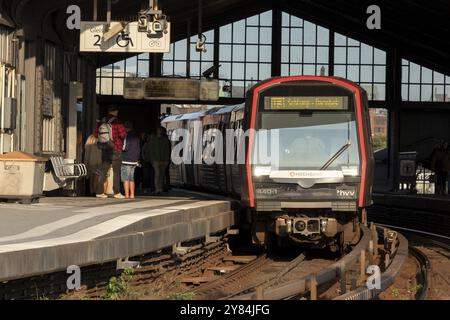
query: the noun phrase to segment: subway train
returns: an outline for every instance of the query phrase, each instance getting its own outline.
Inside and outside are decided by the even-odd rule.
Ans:
[[[170,166],[170,178],[171,184],[187,188],[194,188],[236,197],[240,200],[243,206],[242,222],[250,226],[254,242],[261,245],[275,242],[280,244],[293,242],[311,247],[328,248],[334,251],[342,250],[359,241],[359,223],[366,207],[371,204],[374,163],[367,94],[360,86],[346,79],[321,76],[292,76],[272,78],[258,83],[248,90],[245,104],[218,107],[203,111],[170,116],[163,119],[161,125],[166,128],[172,143],[172,162]]]

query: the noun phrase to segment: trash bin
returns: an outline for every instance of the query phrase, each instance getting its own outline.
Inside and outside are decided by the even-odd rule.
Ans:
[[[45,170],[45,166],[47,159],[22,152],[17,151],[1,155],[0,156],[0,198],[7,199],[27,199],[32,200],[41,197],[43,193],[43,183]]]

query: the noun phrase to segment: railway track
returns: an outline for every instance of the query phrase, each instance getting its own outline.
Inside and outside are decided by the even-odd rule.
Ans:
[[[426,231],[390,225],[383,225],[391,229],[400,230],[407,236],[410,241],[410,245],[409,249],[410,253],[418,262],[420,266],[420,273],[419,277],[420,281],[421,289],[417,296],[417,300],[438,299],[442,298],[449,299],[450,297],[448,290],[450,287],[450,271],[448,268],[448,262],[450,259],[450,237],[444,235],[433,233]],[[421,225],[416,226],[421,228]],[[434,293],[441,292],[438,294]]]
[[[285,257],[262,255],[258,257],[253,261],[242,267],[216,280],[199,287],[192,292],[195,294],[196,299],[208,300],[215,299],[230,299],[242,294],[249,292],[254,291],[259,287],[266,287],[284,277],[293,270],[301,266],[305,263],[305,253],[302,253],[291,261],[286,261]]]
[[[259,257],[249,264],[230,273],[216,280],[201,286],[192,291],[196,299],[217,299],[256,300],[262,299],[271,300],[278,300],[305,297],[312,299],[317,299],[317,289],[335,283],[341,283],[341,299],[352,299],[356,298],[371,299],[388,287],[399,273],[408,253],[408,242],[403,236],[394,232],[388,232],[381,228],[376,229],[374,224],[370,230],[366,226],[361,226],[362,238],[352,251],[338,260],[328,259],[308,258],[309,252],[300,253],[295,259],[276,264],[276,258],[264,255]],[[384,239],[384,259],[378,259],[384,266],[382,281],[382,288],[378,290],[368,290],[362,285],[358,288],[347,292],[347,288],[351,288],[348,283],[350,272],[359,269],[364,271],[363,278],[368,263],[375,263],[378,247],[378,233],[384,233],[390,236],[394,235],[392,239]]]
[[[378,242],[374,226],[371,230],[362,225],[362,238],[352,251],[337,261],[329,259],[307,259],[308,253],[302,253],[294,259],[275,268],[273,266],[274,259],[263,255],[251,263],[217,280],[199,287],[193,291],[197,299],[221,299],[252,300],[257,299],[280,300],[309,295],[311,299],[317,299],[317,288],[324,285],[341,281],[344,294],[347,287],[347,279],[346,275],[358,262],[364,264],[364,273],[366,268],[366,262],[374,260],[374,243]],[[393,243],[388,254],[395,255],[397,259],[393,259],[389,266],[396,273],[386,276],[385,287],[396,276],[404,261],[407,250],[407,241],[400,235],[396,235],[397,242]],[[366,255],[370,256],[366,261]]]
[[[230,265],[229,261],[241,257],[232,255],[228,248],[227,242],[224,238],[212,243],[194,243],[187,247],[183,255],[174,255],[172,250],[149,254],[135,259],[139,264],[129,285],[135,287],[154,286],[161,276],[169,274],[168,281],[174,282],[181,277],[201,277],[206,270],[221,270],[225,260],[229,262],[223,269],[229,272],[193,289],[189,287],[187,291],[191,292],[195,299],[209,300],[213,299],[258,300],[306,299],[321,299],[320,295],[329,288],[338,287],[338,295],[331,298],[341,300],[372,299],[392,284],[400,272],[408,253],[408,241],[399,233],[392,231],[394,227],[388,229],[384,226],[372,225],[370,229],[361,225],[362,236],[360,242],[347,254],[339,258],[310,251],[298,251],[289,255],[271,254],[255,255],[255,259],[242,266]],[[108,282],[103,267],[89,269],[89,273],[84,273],[90,281],[84,293],[84,297],[94,299],[101,298]],[[430,261],[420,249],[409,249],[421,266],[421,283],[424,294],[420,293],[422,299],[426,298],[425,294],[429,288],[430,268]],[[367,265],[376,263],[382,270],[382,288],[370,291],[365,285]],[[58,287],[56,277],[47,278],[53,288]],[[29,280],[25,279],[15,285],[26,287]],[[109,275],[117,275],[117,271],[110,269]],[[30,298],[22,296],[15,298]]]

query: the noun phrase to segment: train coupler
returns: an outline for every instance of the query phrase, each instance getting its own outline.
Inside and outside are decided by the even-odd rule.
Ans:
[[[336,219],[332,218],[320,217],[316,218],[294,217],[277,217],[275,224],[275,231],[278,236],[288,236],[292,234],[297,235],[309,236],[321,234],[325,235],[327,237],[332,237],[336,235],[338,231],[338,224]]]

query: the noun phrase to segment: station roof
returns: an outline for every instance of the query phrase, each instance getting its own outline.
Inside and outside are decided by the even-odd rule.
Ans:
[[[318,0],[203,0],[203,30],[207,30],[277,7],[284,11],[331,29],[355,39],[386,50],[390,48],[395,48],[402,57],[444,73],[450,73],[450,18],[450,0],[430,0],[425,2],[421,0]],[[20,26],[25,15],[25,11],[32,12],[34,17],[43,20],[53,18],[49,23],[56,29],[58,24],[64,22],[67,16],[66,10],[69,5],[76,4],[81,6],[83,20],[92,20],[93,0],[0,0],[0,8],[9,20]],[[172,23],[172,42],[185,38],[188,20],[192,22],[192,34],[196,34],[197,26],[198,1],[172,0],[160,0],[160,8],[169,16]],[[113,5],[112,14],[113,20],[135,17],[140,8],[148,4],[148,0],[121,0]],[[369,16],[366,12],[369,5],[378,4],[381,9],[381,30],[369,30],[365,24]],[[99,67],[128,57],[123,54],[102,54],[94,57]],[[106,1],[100,1],[99,19],[105,19]],[[72,36],[73,41],[77,40],[77,36]]]

